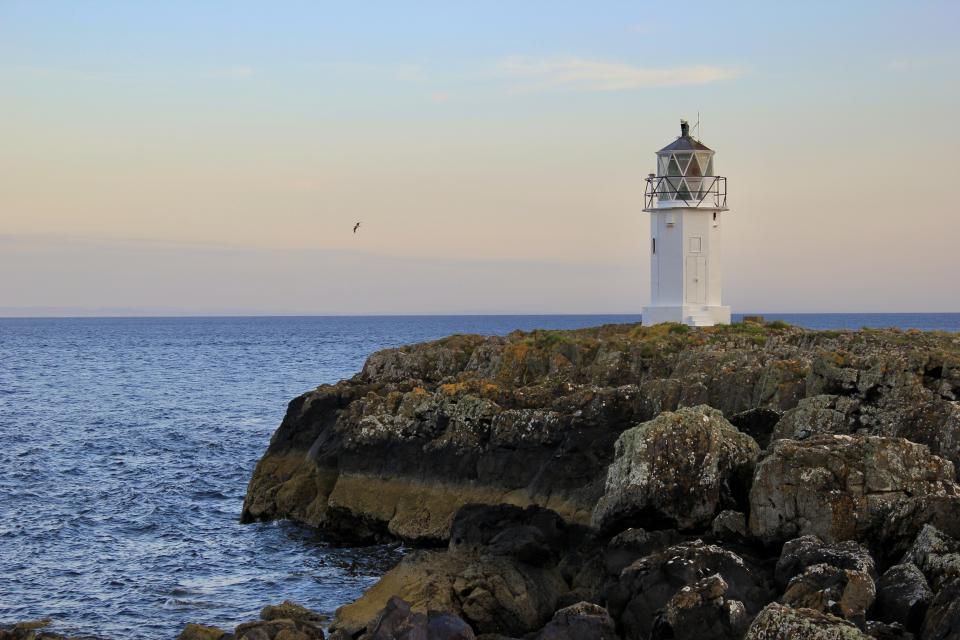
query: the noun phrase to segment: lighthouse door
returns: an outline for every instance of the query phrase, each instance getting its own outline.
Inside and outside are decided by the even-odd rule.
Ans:
[[[686,258],[686,284],[685,301],[688,303],[701,304],[705,304],[706,300],[706,259],[702,257],[697,257],[691,256]]]

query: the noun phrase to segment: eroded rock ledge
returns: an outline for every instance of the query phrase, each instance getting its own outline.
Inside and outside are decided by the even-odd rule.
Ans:
[[[243,521],[289,518],[356,541],[392,536],[412,543],[435,544],[447,541],[455,512],[466,503],[536,505],[550,509],[572,524],[593,525],[595,505],[606,496],[598,524],[615,522],[615,514],[648,519],[647,524],[703,532],[719,509],[749,513],[751,531],[771,545],[807,532],[833,539],[859,535],[890,511],[897,495],[911,494],[928,479],[954,480],[942,464],[960,462],[960,339],[954,334],[888,331],[832,332],[745,324],[694,330],[678,325],[611,325],[575,331],[516,332],[504,337],[459,336],[375,353],[353,379],[322,386],[295,399],[252,476],[243,510]],[[710,462],[694,487],[680,487],[672,481],[606,495],[607,472],[622,433],[667,411],[706,404],[759,444],[719,440],[714,426],[690,434],[702,447],[704,459],[688,461],[692,468]],[[825,491],[850,487],[867,478],[860,492],[852,492],[852,520],[845,521],[846,505],[820,504],[831,513],[814,522],[778,523],[748,491],[754,461],[759,458],[765,482],[807,483],[810,479],[764,460],[760,451],[772,439],[768,452],[818,465],[848,465],[841,474],[809,476]],[[932,454],[944,460],[915,473],[892,470],[857,466],[852,459],[866,451],[881,455],[896,442],[865,440],[846,459],[842,445],[810,444],[834,434],[904,439],[927,447],[911,453],[913,461]],[[802,520],[806,496],[775,495],[773,510],[785,509]],[[660,446],[635,437],[626,447]],[[636,466],[624,469],[624,479],[644,472]],[[607,509],[617,505],[631,504],[632,513]],[[700,492],[693,498],[679,499],[683,490]]]

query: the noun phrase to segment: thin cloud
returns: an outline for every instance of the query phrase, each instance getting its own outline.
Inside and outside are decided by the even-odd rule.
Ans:
[[[641,67],[623,63],[576,59],[509,58],[500,62],[497,69],[501,75],[515,79],[520,82],[519,88],[532,90],[617,91],[668,86],[699,85],[732,79],[742,75],[742,71],[738,69],[704,65],[683,66],[670,68]]]

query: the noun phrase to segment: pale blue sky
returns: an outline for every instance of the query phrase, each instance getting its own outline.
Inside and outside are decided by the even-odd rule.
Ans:
[[[0,290],[0,313],[128,311],[198,313],[637,312],[648,298],[648,224],[642,209],[643,178],[653,165],[653,152],[675,137],[679,118],[701,116],[703,141],[718,151],[717,168],[730,182],[730,211],[725,228],[725,299],[737,311],[960,311],[953,168],[960,153],[955,117],[960,106],[960,5],[954,2],[683,3],[543,3],[43,2],[0,0]],[[349,233],[355,219],[365,221],[359,234]]]

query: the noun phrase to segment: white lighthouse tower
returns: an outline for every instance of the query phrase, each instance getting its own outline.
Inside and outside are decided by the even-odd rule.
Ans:
[[[693,326],[709,326],[730,323],[730,307],[721,305],[721,243],[722,213],[726,211],[726,178],[714,175],[714,151],[690,136],[688,122],[681,120],[681,136],[657,152],[657,173],[648,175],[644,211],[651,213],[651,303],[642,310],[642,321],[645,326],[670,321]]]

